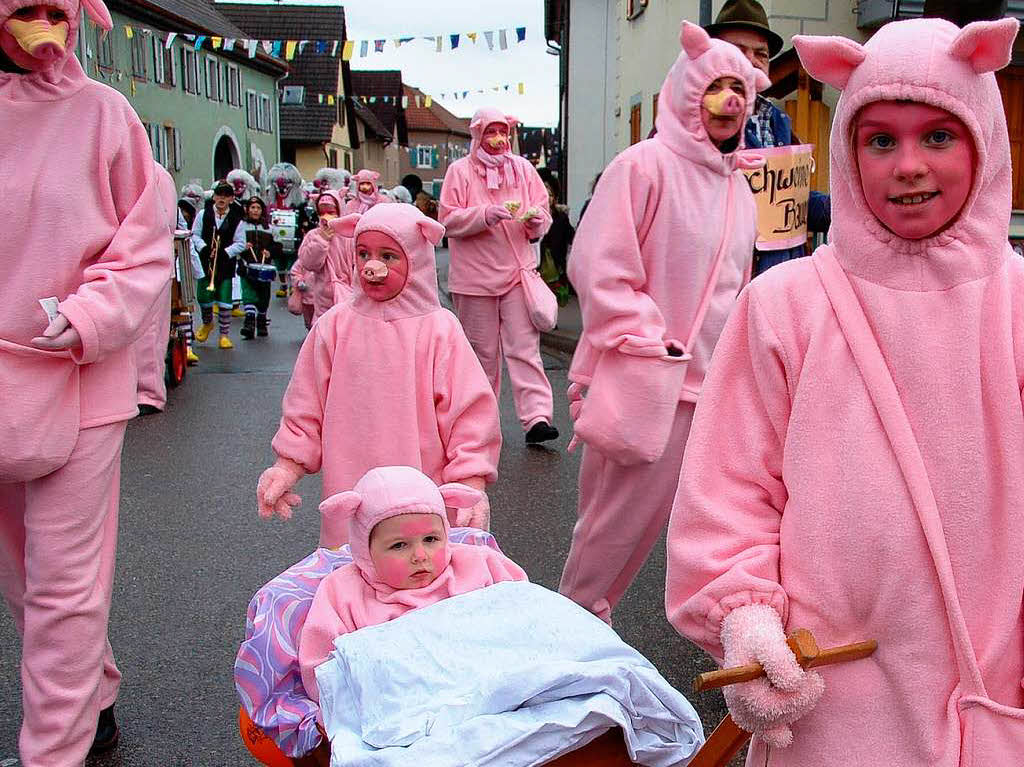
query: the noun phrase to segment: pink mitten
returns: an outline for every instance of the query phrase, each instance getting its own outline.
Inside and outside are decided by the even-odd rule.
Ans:
[[[279,458],[275,465],[265,470],[258,480],[257,492],[259,513],[262,518],[267,519],[277,513],[280,518],[286,520],[291,517],[293,507],[301,504],[301,497],[291,491],[294,486],[305,473],[303,466],[285,458]]]
[[[784,748],[791,744],[793,737],[790,725],[814,708],[824,691],[824,681],[818,673],[801,669],[788,644],[780,616],[773,607],[763,604],[752,604],[734,609],[722,622],[721,636],[725,668],[758,662],[764,667],[766,676],[752,681],[725,687],[723,691],[729,711],[738,726],[761,737],[767,745]]]
[[[485,221],[488,226],[494,226],[501,221],[511,219],[512,215],[505,207],[497,205],[489,205],[485,211]]]
[[[482,497],[477,503],[470,507],[456,510],[456,526],[461,527],[470,527],[486,531],[489,530],[490,514],[489,500],[486,494],[482,493]]]

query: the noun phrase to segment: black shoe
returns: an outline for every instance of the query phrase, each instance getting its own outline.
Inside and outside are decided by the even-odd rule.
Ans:
[[[138,407],[139,415],[143,416],[150,415],[162,412],[159,408],[149,404],[139,404]]]
[[[256,327],[258,337],[267,337],[268,333],[269,319],[265,316],[257,316]]]
[[[541,421],[533,425],[524,437],[527,444],[535,444],[556,439],[560,436],[557,429],[545,421]]]
[[[253,339],[255,335],[255,316],[250,314],[246,314],[240,333],[243,338],[247,340]]]
[[[107,752],[115,748],[118,744],[120,732],[114,717],[113,704],[99,713],[96,735],[89,751],[89,756]]]

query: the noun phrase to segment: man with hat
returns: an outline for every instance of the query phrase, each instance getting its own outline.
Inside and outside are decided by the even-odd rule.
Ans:
[[[713,23],[706,27],[708,34],[738,47],[754,67],[769,75],[770,59],[777,55],[784,45],[783,38],[771,30],[763,6],[755,0],[727,0]],[[752,115],[747,123],[744,135],[744,143],[747,148],[762,148],[791,145],[802,143],[793,135],[789,117],[766,98],[758,94]],[[828,195],[811,191],[808,209],[808,229],[814,232],[827,232],[830,222],[830,200]],[[771,266],[806,254],[802,246],[787,250],[769,251],[755,251],[754,273],[759,274]]]
[[[234,203],[235,194],[233,185],[221,179],[214,186],[212,199],[206,201],[205,206],[197,215],[193,223],[191,241],[192,247],[197,254],[205,274],[197,283],[197,301],[201,308],[202,324],[196,333],[197,341],[204,342],[213,330],[213,305],[217,302],[220,328],[219,349],[230,349],[234,347],[229,338],[232,312],[232,280],[236,271],[236,259],[247,247],[243,208]]]

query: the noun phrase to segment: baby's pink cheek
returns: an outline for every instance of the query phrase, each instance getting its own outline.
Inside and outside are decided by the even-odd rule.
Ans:
[[[445,547],[441,547],[433,553],[431,560],[433,567],[433,573],[438,574],[445,566]]]
[[[379,572],[383,580],[387,583],[392,585],[401,583],[411,574],[411,569],[409,565],[400,559],[390,557],[385,559]]]

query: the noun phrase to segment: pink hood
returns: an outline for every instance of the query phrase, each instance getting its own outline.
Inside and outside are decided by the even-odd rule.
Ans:
[[[692,161],[704,164],[723,173],[729,173],[736,167],[739,159],[736,153],[724,154],[710,141],[701,119],[701,108],[704,92],[715,79],[727,76],[735,77],[744,83],[746,94],[746,120],[752,113],[756,93],[768,87],[771,83],[762,72],[754,68],[735,46],[709,37],[701,27],[684,21],[680,34],[682,50],[667,75],[659,94],[656,138],[680,155]],[[742,148],[743,134],[741,129],[738,148]]]
[[[961,30],[948,21],[937,19],[912,20],[886,25],[865,45],[837,37],[794,37],[802,63],[811,75],[843,91],[832,128],[830,157],[833,218],[829,237],[845,270],[869,281],[900,290],[943,290],[994,272],[1010,253],[1007,237],[1010,215],[1012,169],[1006,122],[994,72],[1007,64],[1019,22],[1009,17],[996,22],[976,22]],[[870,211],[864,197],[850,139],[856,114],[867,104],[883,100],[912,100],[947,110],[965,123],[974,140],[977,159],[973,189],[958,219],[946,231],[922,240],[904,240],[885,229]]]
[[[335,517],[330,523],[335,527],[338,518],[348,518],[349,541],[353,558],[363,577],[377,592],[389,594],[395,590],[379,579],[370,555],[369,540],[374,527],[382,521],[398,515],[422,513],[435,514],[442,519],[446,535],[450,531],[445,508],[467,508],[473,505],[482,497],[480,492],[460,483],[448,483],[439,487],[420,471],[406,466],[376,468],[367,472],[351,490],[334,495],[320,504],[320,511],[326,517]],[[446,576],[443,571],[434,582],[421,589],[397,590],[410,593],[433,591],[433,587]],[[451,560],[451,551],[449,543],[446,547],[446,570]]]
[[[88,14],[90,19],[106,30],[111,30],[113,26],[109,11],[101,0],[47,0],[47,4],[62,10],[68,15],[69,29],[64,57],[56,60],[46,67],[26,74],[0,72],[0,98],[16,100],[54,100],[67,97],[81,88],[88,80],[74,52],[83,8]],[[17,9],[39,4],[31,0],[0,0],[0,24],[4,24]]]
[[[476,110],[470,123],[471,143],[469,156],[473,169],[486,180],[488,173],[488,167],[482,157],[488,158],[492,164],[492,176],[496,170],[493,166],[503,155],[488,155],[482,145],[483,134],[488,126],[497,123],[507,124],[510,132],[509,150],[503,156],[509,159],[499,173],[501,186],[525,186],[526,182],[521,170],[515,162],[511,160],[513,153],[511,148],[513,132],[518,124],[518,119],[492,107],[486,107]]]
[[[329,189],[317,194],[315,200],[315,204],[318,206],[320,198],[323,196],[328,196],[333,199],[336,204],[339,217],[344,213],[344,202],[339,192],[333,189]],[[316,211],[319,215],[319,210]]]
[[[354,213],[332,222],[331,227],[344,236],[356,239],[362,232],[375,231],[385,234],[399,243],[409,262],[408,278],[405,286],[396,298],[381,302],[371,299],[362,292],[358,278],[353,281],[354,297],[352,303],[353,310],[361,314],[388,322],[427,314],[442,308],[438,299],[436,267],[434,248],[440,242],[445,230],[442,225],[424,215],[414,205],[376,205],[364,214]]]

